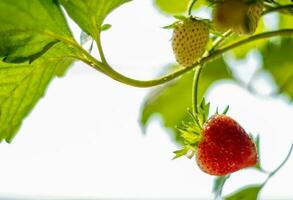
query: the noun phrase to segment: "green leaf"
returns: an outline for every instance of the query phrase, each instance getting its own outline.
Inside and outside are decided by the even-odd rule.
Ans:
[[[103,24],[101,27],[101,31],[105,31],[111,28],[113,26],[110,24]]]
[[[293,98],[293,61],[292,57],[293,47],[293,39],[292,37],[290,38],[283,38],[276,42],[271,41],[267,43],[267,45],[261,51],[263,58],[263,68],[271,74],[276,83],[278,87],[278,91],[275,92],[278,93],[285,92],[292,100]]]
[[[18,1],[0,0],[0,56],[5,62],[13,62],[18,63],[28,61],[32,62],[47,51],[58,42],[60,38],[68,38],[72,39],[72,37],[63,14],[57,1],[55,0],[16,0]]]
[[[232,194],[225,197],[224,200],[257,200],[258,198],[259,193],[261,190],[263,185],[253,185],[241,189]]]
[[[149,121],[152,116],[157,113],[162,117],[163,123],[166,128],[170,128],[176,132],[175,126],[180,126],[181,122],[184,120],[188,121],[189,117],[187,112],[187,108],[191,108],[192,91],[193,73],[189,73],[182,76],[182,77],[175,81],[155,89],[147,96],[144,104],[142,110],[140,121],[143,128],[145,128]],[[223,79],[227,79],[232,78],[230,74],[227,70],[227,66],[222,58],[220,58],[208,64],[207,64],[203,70],[200,78],[198,96],[200,100],[206,91],[215,81]],[[175,136],[179,139],[179,133]]]
[[[72,62],[72,59],[67,56],[72,53],[71,50],[61,43],[59,43],[46,52],[45,54],[31,64],[28,63],[16,64],[0,62],[0,142],[4,139],[8,142],[10,142],[17,132],[20,127],[23,120],[29,113],[41,97],[43,96],[48,85],[51,80],[65,71]]]
[[[227,106],[226,107],[223,112],[222,114],[226,115],[228,113],[229,109],[229,105]]]
[[[60,0],[61,3],[64,7],[69,15],[81,28],[84,31],[90,35],[94,38],[96,38],[98,33],[101,29],[103,22],[107,15],[115,9],[125,3],[130,1],[132,0]]]
[[[173,15],[176,14],[180,14],[186,12],[189,4],[190,0],[154,0],[154,4],[158,9],[164,13]],[[197,9],[206,4],[205,0],[198,0],[193,7],[193,9]]]

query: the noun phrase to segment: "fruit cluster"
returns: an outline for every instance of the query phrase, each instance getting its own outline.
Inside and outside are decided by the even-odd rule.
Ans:
[[[258,161],[256,146],[253,141],[244,130],[236,121],[224,114],[215,114],[208,120],[209,105],[203,101],[199,106],[197,113],[190,113],[193,120],[191,123],[185,123],[182,128],[178,128],[185,143],[183,149],[174,152],[176,158],[185,155],[191,159],[196,154],[196,160],[199,167],[205,172],[211,175],[222,176],[229,174],[243,168],[256,165]],[[219,32],[223,32],[229,30],[234,33],[239,35],[248,34],[253,34],[256,30],[259,19],[263,11],[263,2],[260,0],[223,0],[221,1],[216,1],[213,13],[213,20],[214,28]],[[184,67],[189,67],[195,64],[203,55],[209,40],[209,32],[210,26],[205,20],[201,20],[197,18],[189,17],[183,19],[172,26],[174,28],[172,40],[172,46],[177,62]]]
[[[239,35],[248,34],[253,34],[256,30],[259,20],[263,11],[263,4],[262,0],[224,0],[220,1],[216,1],[215,6],[213,10],[213,20],[214,28],[219,32],[224,32],[230,30],[235,33]],[[172,46],[173,50],[176,60],[181,66],[186,67],[190,66],[194,64],[201,58],[205,51],[208,43],[209,37],[209,24],[205,21],[197,18],[189,17],[183,19],[176,23],[175,22],[172,40]]]

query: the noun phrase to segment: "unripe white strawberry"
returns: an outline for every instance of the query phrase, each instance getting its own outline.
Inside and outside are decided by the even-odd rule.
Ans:
[[[240,35],[247,34],[253,34],[257,28],[258,22],[260,18],[263,11],[263,4],[262,0],[258,0],[254,3],[250,3],[245,0],[223,0],[218,3],[215,8],[213,12],[213,20],[215,27],[218,31],[225,31],[231,29],[235,33]]]
[[[238,34],[240,35],[247,34],[252,34],[256,31],[258,23],[263,11],[263,5],[261,2],[257,2],[257,3],[249,5],[246,16],[245,21],[237,27],[233,28],[233,31]]]
[[[223,32],[234,28],[232,27],[237,27],[245,21],[246,14],[249,6],[248,5],[244,0],[222,0],[224,1],[219,1],[213,11],[213,20],[215,27],[218,31]]]
[[[204,52],[209,39],[209,29],[208,25],[204,22],[193,18],[187,18],[182,21],[178,22],[175,26],[172,39],[172,46],[175,57],[177,62],[181,65],[185,67],[189,66],[197,62]]]

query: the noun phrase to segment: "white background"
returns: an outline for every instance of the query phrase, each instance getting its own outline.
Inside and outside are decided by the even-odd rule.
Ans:
[[[213,177],[201,172],[194,161],[183,158],[172,161],[172,152],[178,148],[173,142],[169,134],[162,128],[159,116],[154,117],[150,124],[146,135],[142,134],[138,121],[142,102],[149,89],[140,89],[121,84],[78,62],[68,72],[64,78],[54,80],[48,89],[45,98],[41,100],[31,114],[25,120],[22,127],[12,144],[1,143],[0,148],[0,197],[24,196],[29,197],[49,197],[112,198],[179,198],[212,199],[211,192]],[[107,57],[116,69],[126,75],[140,79],[150,79],[155,77],[166,64],[174,62],[170,46],[171,31],[159,28],[169,24],[173,19],[162,15],[155,9],[150,1],[136,0],[111,14],[106,21],[114,26],[104,34],[102,39]],[[285,157],[293,140],[291,121],[293,117],[292,105],[283,97],[277,100],[254,97],[245,90],[233,83],[226,81],[213,86],[208,93],[208,99],[215,105],[225,106],[230,105],[229,115],[239,121],[248,132],[261,135],[261,157],[264,168],[269,171],[277,167]],[[284,198],[293,199],[292,181],[293,158],[292,155],[287,164],[268,183],[261,193],[262,199],[270,198],[279,199]],[[262,182],[266,176],[251,170],[243,170],[233,174],[224,189],[225,195],[247,184]],[[241,67],[256,67],[256,57],[252,55],[248,63],[242,63]],[[80,31],[71,21],[75,36],[79,36]]]

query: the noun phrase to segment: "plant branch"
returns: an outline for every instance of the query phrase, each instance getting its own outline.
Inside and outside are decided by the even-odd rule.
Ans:
[[[293,14],[293,4],[289,4],[287,5],[283,5],[275,7],[269,6],[268,5],[268,9],[263,12],[263,15],[273,12],[279,11],[283,13],[289,14]]]
[[[289,151],[286,157],[283,161],[275,170],[270,173],[265,181],[262,185],[262,187],[267,183],[269,179],[277,173],[285,164],[288,160],[293,150],[293,145],[292,143]]]
[[[261,33],[236,42],[226,46],[226,47],[217,50],[207,56],[202,58],[201,60],[190,66],[183,68],[171,73],[161,77],[157,79],[142,81],[144,80],[138,80],[127,77],[121,74],[113,69],[109,66],[97,60],[84,50],[80,49],[86,57],[87,61],[85,62],[91,64],[89,65],[96,69],[101,70],[107,75],[113,79],[128,85],[145,88],[146,87],[150,87],[162,84],[177,78],[182,75],[192,70],[199,65],[203,65],[215,59],[220,56],[224,53],[230,50],[240,46],[257,40],[271,38],[271,37],[280,36],[293,35],[293,29],[282,29],[284,30],[273,31]]]
[[[218,46],[222,44],[222,41],[223,43],[225,39],[226,39],[234,33],[230,30],[226,31],[222,36],[223,37],[218,37],[213,43],[212,47],[210,51],[210,53],[214,51]]]
[[[101,36],[100,38],[101,33],[100,30],[96,37],[96,41],[97,49],[98,49],[101,60],[103,63],[109,66],[105,57],[104,51],[103,50],[101,42]]]

